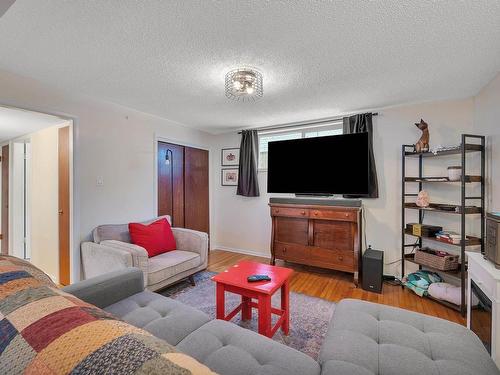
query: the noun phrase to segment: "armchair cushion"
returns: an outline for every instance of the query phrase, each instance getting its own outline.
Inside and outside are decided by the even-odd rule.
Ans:
[[[165,218],[163,218],[147,225],[139,223],[129,223],[129,230],[132,243],[140,246],[146,249],[150,258],[163,253],[177,249],[176,248],[176,242],[169,223]]]
[[[201,262],[200,255],[196,253],[188,251],[176,250],[164,253],[151,258],[149,258],[148,281],[148,285],[153,285],[190,269],[200,266]]]
[[[203,232],[182,228],[178,228],[174,227],[172,230],[176,241],[177,249],[178,250],[193,252],[199,253],[202,264],[206,264],[207,260],[208,249],[209,243],[208,234]]]

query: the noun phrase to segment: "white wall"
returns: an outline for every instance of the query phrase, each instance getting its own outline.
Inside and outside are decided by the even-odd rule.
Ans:
[[[6,105],[34,110],[68,117],[74,119],[74,226],[75,230],[74,247],[72,255],[72,280],[78,280],[80,276],[80,256],[79,243],[88,237],[95,226],[104,223],[121,223],[149,218],[156,215],[155,148],[155,137],[160,136],[170,140],[206,148],[211,142],[211,136],[207,133],[186,127],[174,122],[110,103],[101,102],[73,93],[65,93],[27,78],[0,70],[0,103]],[[97,177],[102,177],[105,185],[101,187],[96,186]]]
[[[30,181],[32,185],[34,194],[32,194],[30,202],[31,254],[31,262],[49,275],[56,283],[59,278],[59,262],[58,195],[58,127],[50,127],[34,133],[30,135],[31,145],[31,164]]]
[[[367,199],[363,202],[365,209],[367,243],[378,249],[384,250],[386,263],[400,259],[401,191],[401,144],[414,144],[420,136],[420,132],[413,124],[422,118],[430,124],[431,147],[441,144],[459,144],[461,132],[471,132],[473,128],[473,99],[465,100],[447,101],[401,107],[382,110],[378,116],[374,118],[374,149],[378,172],[380,198],[371,200]],[[269,256],[271,222],[268,205],[270,195],[266,193],[267,172],[259,172],[261,196],[257,198],[248,198],[236,196],[236,187],[224,187],[220,185],[220,148],[239,147],[239,136],[233,133],[217,136],[213,147],[215,156],[212,169],[215,174],[213,189],[214,213],[215,219],[211,226],[215,229],[212,239],[212,248],[238,249],[250,253],[256,253]],[[429,188],[433,201],[459,201],[459,189],[455,186],[441,187],[437,190]],[[446,166],[455,164],[459,160],[451,158],[435,164],[433,160],[428,163],[424,172],[428,174],[447,175]],[[451,229],[457,228],[455,221],[441,217],[437,217]],[[387,267],[387,272],[398,273],[399,265]],[[413,164],[413,172],[418,172],[416,160]],[[428,222],[433,222],[430,216]]]
[[[500,73],[486,86],[485,86],[475,98],[474,123],[476,132],[482,134],[487,135],[487,174],[488,182],[487,186],[488,208],[489,211],[500,211],[500,190],[499,186],[500,182],[500,86]]]

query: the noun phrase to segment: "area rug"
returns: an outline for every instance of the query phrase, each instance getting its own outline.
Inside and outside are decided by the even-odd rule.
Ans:
[[[286,337],[279,329],[272,339],[309,355],[316,361],[335,307],[335,303],[298,293],[290,292],[290,333]],[[195,275],[196,286],[192,286],[186,280],[162,291],[161,294],[201,310],[215,320],[215,283],[210,278],[217,273],[207,272],[202,272]],[[258,322],[257,310],[253,309],[252,320],[242,322],[240,313],[230,321],[250,330],[257,332]],[[231,293],[226,293],[226,312],[230,311],[241,302],[241,297]],[[278,291],[272,298],[273,306],[280,306],[280,294]],[[273,322],[277,321],[277,317],[273,316]]]

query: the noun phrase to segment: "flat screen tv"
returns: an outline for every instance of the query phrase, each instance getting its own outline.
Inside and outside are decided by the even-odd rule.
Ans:
[[[368,133],[352,134],[269,142],[268,148],[268,184],[267,189],[269,193],[286,193],[320,195],[342,194],[363,195],[368,193]]]

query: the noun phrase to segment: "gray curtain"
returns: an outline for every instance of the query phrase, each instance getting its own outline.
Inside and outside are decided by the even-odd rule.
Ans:
[[[258,154],[258,134],[256,130],[243,130],[241,137],[238,186],[237,189],[237,195],[240,195],[250,197],[256,197],[260,196],[257,172]]]
[[[368,133],[369,151],[368,171],[369,175],[369,190],[367,195],[345,195],[346,198],[379,198],[377,173],[373,149],[373,136],[372,113],[365,113],[343,118],[343,130],[344,134],[362,133],[367,132]]]

